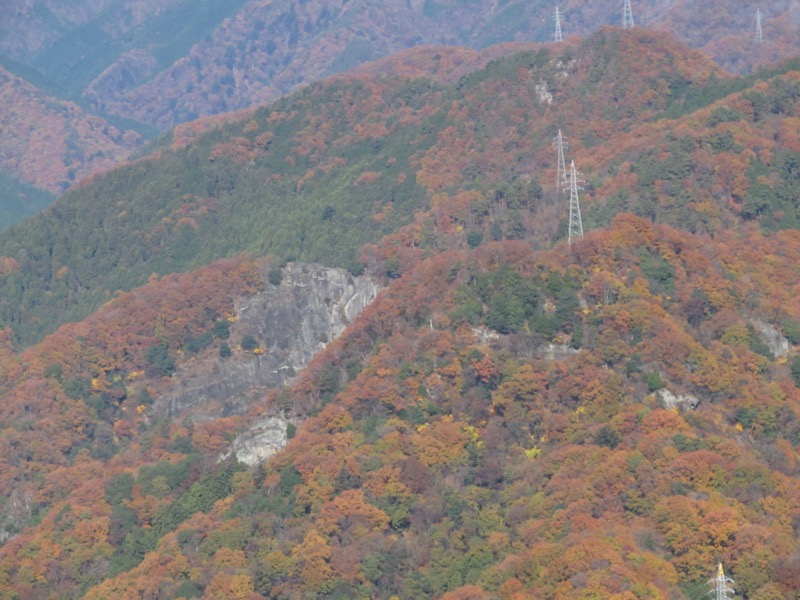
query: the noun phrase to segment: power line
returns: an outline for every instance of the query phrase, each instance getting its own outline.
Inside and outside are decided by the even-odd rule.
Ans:
[[[556,137],[554,138],[553,145],[557,152],[557,170],[556,187],[558,191],[566,189],[568,184],[567,175],[567,170],[565,164],[565,148],[568,144],[562,134],[560,128]]]

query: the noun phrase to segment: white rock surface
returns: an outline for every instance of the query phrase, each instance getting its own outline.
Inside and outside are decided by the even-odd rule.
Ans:
[[[700,402],[699,398],[689,395],[677,395],[666,389],[661,389],[656,392],[656,395],[664,408],[669,410],[676,409],[696,409]]]
[[[253,422],[248,430],[236,438],[226,453],[219,458],[223,460],[233,455],[238,461],[251,467],[256,466],[271,457],[285,446],[288,440],[287,435],[287,428],[290,422],[280,417],[272,416],[264,416]]]
[[[766,322],[758,319],[753,319],[751,322],[759,338],[766,344],[770,351],[776,359],[788,356],[790,347],[788,339],[781,335],[778,329]]]

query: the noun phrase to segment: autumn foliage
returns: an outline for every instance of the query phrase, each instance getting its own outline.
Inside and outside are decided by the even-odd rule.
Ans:
[[[385,284],[377,299],[284,390],[270,390],[246,415],[213,421],[169,420],[152,399],[171,386],[173,369],[216,353],[214,333],[235,302],[262,286],[255,262],[240,257],[180,275],[154,276],[146,286],[118,295],[85,321],[64,326],[20,353],[8,328],[0,337],[3,401],[0,417],[0,487],[7,540],[0,549],[0,594],[13,598],[552,598],[671,599],[699,595],[721,560],[744,598],[793,598],[800,550],[800,384],[796,351],[800,338],[800,237],[795,226],[796,140],[781,127],[797,117],[799,90],[791,64],[758,81],[729,80],[700,55],[677,50],[665,36],[604,30],[583,44],[567,44],[559,56],[573,66],[564,77],[541,47],[506,57],[450,86],[439,80],[397,82],[363,73],[353,80],[336,79],[276,108],[199,135],[207,159],[235,173],[266,156],[285,162],[289,190],[305,190],[356,160],[349,147],[389,148],[393,154],[337,180],[337,188],[368,202],[374,240],[360,248],[361,266]],[[594,177],[585,189],[587,234],[569,246],[558,233],[564,207],[554,186],[550,137],[560,111],[568,108],[585,127],[572,148]],[[285,449],[252,470],[219,457],[252,417],[279,414],[296,427]],[[219,202],[189,194],[159,222],[163,233],[211,230]],[[404,185],[405,174],[426,200],[398,219],[400,199],[381,196]],[[315,222],[334,229],[355,205],[344,203],[314,212]],[[618,90],[601,84],[611,73],[628,75],[635,83]],[[542,92],[542,80],[564,102],[559,110]],[[291,123],[293,136],[265,135]],[[310,111],[318,92],[329,100]]]

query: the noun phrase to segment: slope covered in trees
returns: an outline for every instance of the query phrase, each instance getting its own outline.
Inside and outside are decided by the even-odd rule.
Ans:
[[[317,84],[270,107],[179,128],[147,157],[88,182],[42,215],[0,236],[5,322],[0,353],[0,596],[12,598],[486,598],[697,598],[720,559],[747,600],[790,600],[800,585],[800,304],[796,122],[800,108],[800,77],[793,63],[746,79],[728,77],[706,59],[660,34],[606,30],[554,49],[519,44],[490,49],[490,56],[449,49],[421,50]],[[243,251],[275,262],[299,256],[366,270],[386,283],[378,298],[284,390],[268,390],[246,416],[199,422],[161,418],[150,403],[176,383],[169,375],[184,363],[220,358],[233,304],[262,286],[256,261],[240,255],[203,267],[204,262]],[[238,433],[264,414],[292,419],[291,441],[283,451],[255,470],[220,459]],[[566,247],[564,197],[556,191],[552,137],[559,127],[570,137],[570,153],[584,172],[585,237]],[[105,302],[100,310],[19,351],[14,342],[34,340]]]
[[[0,67],[0,99],[2,103],[2,127],[0,131],[0,174],[5,182],[0,191],[4,217],[0,222],[1,229],[24,217],[35,214],[52,202],[54,195],[62,192],[75,181],[108,168],[126,159],[141,142],[141,137],[138,133],[121,129],[71,103],[57,100]]]
[[[10,266],[1,277],[0,316],[24,344],[39,338],[63,321],[80,319],[117,290],[142,284],[151,273],[182,271],[242,251],[315,261],[359,270],[360,246],[406,227],[418,246],[426,243],[425,227],[413,224],[417,210],[435,207],[452,232],[497,239],[516,238],[532,232],[541,244],[557,238],[563,210],[552,190],[554,159],[550,141],[560,126],[570,138],[571,151],[587,178],[588,225],[607,223],[614,212],[627,210],[693,230],[714,231],[750,219],[772,228],[792,225],[798,206],[793,191],[798,86],[793,64],[746,79],[728,78],[706,59],[658,33],[606,29],[587,39],[558,47],[508,45],[477,53],[455,49],[417,50],[387,61],[381,74],[373,66],[327,80],[272,105],[209,124],[183,125],[165,139],[152,155],[99,177],[72,191],[45,213],[0,236],[0,252]],[[390,268],[402,267],[402,256],[375,256],[371,260],[391,258]]]
[[[179,359],[187,360],[228,334],[228,319],[235,300],[262,286],[254,264],[242,257],[209,265],[190,275],[171,275],[160,280],[154,276],[146,287],[111,300],[101,311],[80,323],[65,325],[40,344],[19,355],[11,352],[9,330],[3,330],[2,365],[2,409],[0,437],[2,464],[0,486],[3,490],[3,519],[0,523],[4,539],[8,533],[49,505],[59,494],[45,479],[49,473],[86,461],[104,461],[114,456],[136,431],[136,427],[149,421],[144,413]]]
[[[198,117],[233,110],[276,99],[297,86],[409,47],[435,44],[458,45],[479,48],[506,41],[551,41],[553,3],[545,0],[499,2],[492,0],[465,3],[457,0],[332,2],[328,0],[187,1],[111,0],[72,2],[57,0],[35,3],[29,0],[5,11],[0,27],[0,54],[74,97],[82,95],[100,109],[163,129]],[[706,2],[701,6],[685,0],[662,0],[633,4],[637,26],[669,32],[705,52],[727,68],[743,74],[758,66],[796,55],[798,19],[791,0],[776,0],[762,7],[765,43],[755,43],[755,6],[722,1]],[[577,0],[560,3],[566,35],[587,34],[607,25],[621,25],[622,2],[611,0],[588,2]]]
[[[0,164],[0,173],[43,189],[59,192],[83,176],[121,160],[128,152],[111,152],[105,136],[119,142],[117,133],[87,133],[86,121],[111,121],[117,129],[133,129],[146,136],[194,119],[271,102],[301,86],[404,49],[434,44],[457,45],[480,49],[505,41],[552,41],[552,2],[542,0],[526,1],[397,0],[334,2],[327,0],[166,0],[19,1],[0,8],[0,65],[42,91],[40,95],[56,98],[19,121],[23,128],[9,146],[14,164]],[[791,0],[777,0],[762,8],[764,43],[755,42],[755,8],[743,3],[707,2],[700,7],[684,0],[662,0],[633,4],[637,26],[667,32],[701,50],[731,72],[743,73],[797,54],[799,18]],[[577,0],[560,4],[566,35],[587,34],[605,26],[621,24],[621,1],[607,0],[589,3]],[[26,173],[19,170],[20,140],[31,140]],[[15,122],[17,100],[3,103],[3,119]],[[53,148],[40,143],[64,128]],[[74,134],[91,136],[89,150]],[[56,108],[66,125],[54,122]],[[14,203],[19,191],[15,189],[7,202]],[[20,205],[8,213],[21,214]]]
[[[720,233],[712,241],[625,214],[571,247],[535,252],[523,241],[491,242],[420,258],[287,390],[269,397],[261,411],[289,411],[303,422],[287,448],[264,467],[250,471],[216,461],[236,423],[151,423],[130,396],[114,400],[130,384],[129,370],[144,367],[140,350],[118,366],[109,362],[117,328],[144,316],[132,310],[179,285],[193,299],[200,288],[246,290],[248,267],[226,265],[191,276],[171,277],[118,300],[80,329],[66,328],[23,356],[8,384],[24,413],[4,415],[6,448],[17,481],[33,470],[39,477],[24,482],[37,521],[0,547],[0,585],[11,598],[199,597],[282,598],[298,597],[503,598],[547,597],[696,598],[717,559],[725,562],[743,598],[790,598],[796,588],[800,494],[797,448],[800,443],[800,393],[788,361],[769,352],[753,324],[769,324],[796,338],[800,317],[796,306],[800,239],[795,231]],[[30,436],[11,437],[50,394],[56,402],[48,420],[55,427],[68,420],[78,441],[90,430],[66,407],[97,412],[97,398],[109,396],[99,414],[113,426],[114,438],[63,449],[57,464],[42,464],[33,441],[45,424],[29,426]],[[156,327],[171,344],[188,315],[169,311],[165,294]],[[88,366],[99,380],[69,404],[64,400],[69,376]],[[665,408],[663,390],[700,400]],[[102,392],[111,372],[121,376],[126,385]],[[567,346],[555,360],[543,345],[555,340]],[[68,342],[82,345],[77,363],[73,353],[55,356]],[[144,346],[158,342],[150,317]],[[209,324],[205,300],[195,304]],[[233,270],[232,281],[217,280]]]

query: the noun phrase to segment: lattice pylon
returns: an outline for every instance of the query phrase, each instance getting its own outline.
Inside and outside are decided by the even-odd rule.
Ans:
[[[718,563],[717,576],[709,581],[713,588],[715,600],[731,600],[735,592],[732,585],[734,583],[732,579],[726,576],[723,569],[722,563]]]
[[[631,4],[631,0],[624,0],[623,19],[623,29],[634,29],[634,22]]]
[[[573,160],[570,167],[570,193],[569,216],[568,241],[571,246],[573,240],[583,236],[583,230],[578,192],[579,188],[577,171]]]
[[[554,15],[555,24],[554,41],[557,42],[562,42],[563,38],[561,26],[561,15],[559,6],[557,4]]]
[[[759,8],[756,12],[756,40],[759,44],[763,42],[762,19],[762,15]]]
[[[568,183],[568,175],[565,163],[565,148],[568,144],[562,134],[561,130],[559,128],[557,135],[554,139],[553,145],[557,152],[557,170],[556,187],[558,191],[567,189]]]

